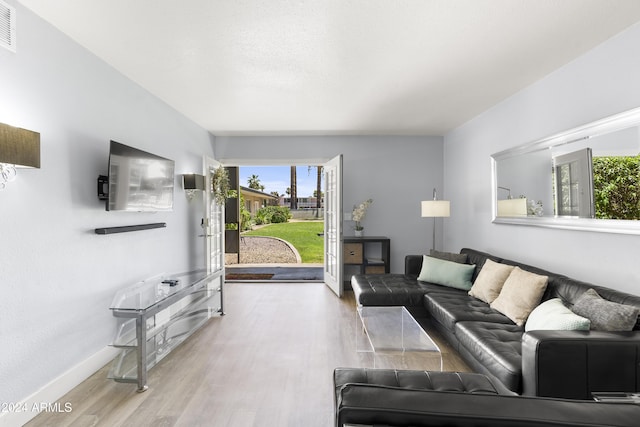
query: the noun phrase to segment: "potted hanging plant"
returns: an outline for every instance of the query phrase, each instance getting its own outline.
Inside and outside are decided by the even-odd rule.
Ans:
[[[368,208],[373,201],[372,198],[364,201],[358,205],[354,205],[352,213],[352,220],[356,222],[354,227],[356,237],[361,237],[363,234],[364,227],[362,226],[362,222],[366,216],[366,212]]]
[[[230,184],[228,172],[223,166],[219,166],[214,172],[212,176],[212,190],[214,197],[215,201],[220,205],[224,205],[229,192],[230,192]]]

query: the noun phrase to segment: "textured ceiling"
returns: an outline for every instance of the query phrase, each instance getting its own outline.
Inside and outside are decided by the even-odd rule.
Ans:
[[[150,0],[19,0],[28,7],[134,81],[216,135],[330,134],[417,134],[442,135],[640,20],[640,0],[186,0],[182,1]]]

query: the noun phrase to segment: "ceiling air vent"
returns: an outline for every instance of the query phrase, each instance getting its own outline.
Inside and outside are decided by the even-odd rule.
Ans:
[[[4,2],[0,1],[0,46],[1,46],[13,52],[16,52],[16,33],[15,26],[16,14],[15,9]]]

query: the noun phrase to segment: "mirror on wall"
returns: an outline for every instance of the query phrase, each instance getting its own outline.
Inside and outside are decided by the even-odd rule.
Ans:
[[[492,155],[493,223],[500,223],[632,234],[640,234],[640,108],[632,110],[572,129],[544,139],[512,148]]]

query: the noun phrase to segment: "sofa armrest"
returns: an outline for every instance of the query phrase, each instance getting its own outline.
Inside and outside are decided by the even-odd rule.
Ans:
[[[336,426],[340,427],[346,424],[425,427],[443,426],[454,427],[492,427],[501,426],[538,427],[542,425],[565,426],[636,426],[640,415],[640,405],[601,403],[593,401],[583,401],[469,393],[408,389],[377,385],[348,383],[339,387],[336,403]]]
[[[529,331],[522,336],[522,349],[523,395],[578,399],[591,399],[591,392],[606,391],[640,391],[640,331],[624,332],[580,331],[541,331]]]
[[[418,277],[422,269],[423,255],[407,255],[405,258],[405,275],[416,278]]]

